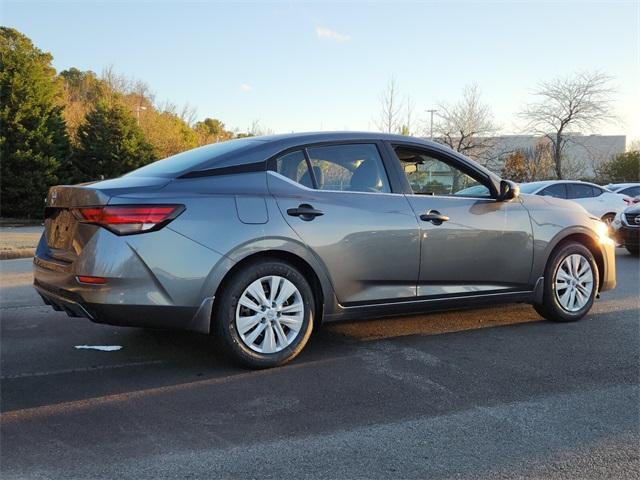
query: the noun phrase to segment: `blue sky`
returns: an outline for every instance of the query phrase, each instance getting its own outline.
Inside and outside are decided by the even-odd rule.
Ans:
[[[99,73],[110,64],[118,72],[147,82],[158,100],[195,106],[199,118],[218,117],[229,127],[247,128],[254,119],[276,132],[340,129],[373,130],[378,115],[380,94],[391,77],[395,78],[402,94],[410,96],[415,104],[414,117],[427,121],[427,108],[437,108],[437,103],[457,100],[466,84],[477,84],[504,132],[518,132],[517,113],[539,81],[594,68],[614,75],[619,91],[615,107],[622,121],[602,127],[599,133],[624,133],[629,140],[640,139],[640,2],[355,2],[350,3],[314,2],[170,2],[166,1],[98,2],[18,2],[2,0],[1,23],[16,28],[31,38],[38,47],[53,54],[57,70],[74,67]]]

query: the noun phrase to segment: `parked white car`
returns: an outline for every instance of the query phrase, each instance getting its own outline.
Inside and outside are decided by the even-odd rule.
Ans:
[[[613,192],[635,198],[640,198],[640,183],[636,182],[631,182],[627,183],[615,183],[609,184],[603,187]]]
[[[586,182],[576,181],[551,180],[545,181],[532,182],[520,184],[521,193],[568,199],[579,204],[587,210],[591,214],[600,218],[607,223],[611,223],[616,214],[626,208],[630,199],[628,196],[612,192],[598,185]]]

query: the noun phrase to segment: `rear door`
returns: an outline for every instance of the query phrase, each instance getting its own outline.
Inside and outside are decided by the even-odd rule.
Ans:
[[[495,200],[492,184],[483,172],[474,170],[453,156],[423,147],[407,145],[393,145],[399,163],[413,192],[407,195],[419,222],[421,233],[421,260],[417,293],[419,297],[436,297],[463,296],[529,289],[533,254],[533,238],[529,215],[519,200],[504,202]]]
[[[583,206],[589,213],[599,217],[607,213],[607,206],[604,201],[604,197],[599,197],[600,193],[589,184],[577,183],[567,183],[567,198],[576,202]]]
[[[302,241],[310,247],[325,265],[340,303],[344,305],[367,304],[388,300],[397,300],[415,297],[419,266],[420,245],[418,227],[415,216],[403,193],[394,193],[380,154],[380,144],[372,142],[309,146],[291,151],[278,158],[268,176],[269,189],[276,199],[283,216]]]

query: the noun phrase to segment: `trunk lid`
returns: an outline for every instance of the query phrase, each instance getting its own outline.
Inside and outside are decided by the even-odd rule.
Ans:
[[[99,227],[94,225],[80,224],[72,211],[77,207],[106,206],[111,198],[120,194],[158,190],[170,182],[171,178],[145,177],[122,177],[114,179],[75,185],[62,185],[52,187],[48,193],[45,211],[45,232],[50,257],[68,263],[74,261]]]

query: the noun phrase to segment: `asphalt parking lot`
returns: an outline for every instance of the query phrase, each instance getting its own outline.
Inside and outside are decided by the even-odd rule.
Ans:
[[[239,369],[216,352],[210,338],[198,334],[100,326],[83,319],[72,319],[43,305],[31,287],[31,259],[1,261],[1,376],[0,465],[2,478],[579,478],[639,478],[640,467],[640,261],[621,249],[617,250],[618,288],[603,295],[589,315],[577,324],[554,324],[541,320],[530,306],[516,305],[382,320],[329,325],[316,335],[302,355],[287,367],[257,372]],[[96,351],[75,346],[122,346],[117,351]]]

